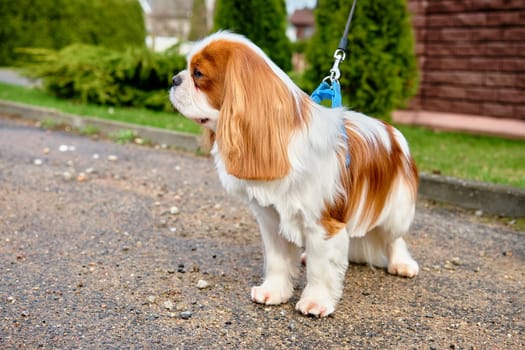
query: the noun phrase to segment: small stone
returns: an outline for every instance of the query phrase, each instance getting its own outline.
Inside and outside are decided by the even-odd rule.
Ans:
[[[42,160],[37,158],[38,159],[34,159],[33,163],[34,165],[38,165],[39,166],[43,164],[43,161]]]
[[[502,256],[509,256],[509,257],[513,255],[512,251],[510,250],[506,251],[505,250],[502,254],[504,255]]]
[[[190,311],[184,311],[180,313],[180,317],[183,319],[188,319],[192,317],[192,312]]]
[[[145,143],[144,139],[138,137],[137,136],[134,140],[135,143],[141,145],[143,145]]]
[[[179,213],[180,212],[178,207],[174,206],[170,208],[170,214],[175,215]]]
[[[85,171],[86,174],[91,174],[96,173],[96,170],[94,168],[90,167],[91,168],[86,168]]]
[[[95,159],[99,159],[100,157],[100,155],[96,153],[94,154],[93,154],[92,158]]]
[[[175,318],[177,316],[176,313],[170,312],[168,312],[167,316],[170,318]]]
[[[170,311],[172,310],[174,306],[173,302],[172,302],[168,300],[163,303],[163,306],[164,308],[169,310]]]
[[[451,263],[457,266],[463,265],[462,264],[462,263],[459,257],[455,257],[451,259]]]
[[[47,147],[43,149],[43,153],[47,155],[48,154],[50,153],[50,149]]]
[[[456,268],[456,266],[449,261],[447,260],[444,265],[443,267],[448,270],[455,270]]]
[[[155,303],[156,299],[156,297],[152,295],[148,296],[147,299],[148,303],[152,304]]]
[[[59,149],[60,152],[67,152],[69,148],[67,145],[60,145],[58,149]]]
[[[79,182],[83,182],[87,181],[87,177],[85,173],[79,173],[79,175],[77,177],[77,181]]]
[[[291,331],[293,331],[297,328],[296,327],[294,322],[290,322],[288,325],[288,329]]]
[[[477,217],[481,217],[483,215],[483,211],[481,210],[477,210],[476,209],[475,214]]]
[[[209,287],[209,283],[205,280],[200,279],[197,283],[197,288],[200,289],[204,289]]]
[[[62,174],[64,180],[66,181],[70,181],[73,177],[73,176],[69,171],[68,173],[67,171]]]
[[[110,161],[117,161],[118,159],[119,158],[115,155],[110,155],[106,158]]]

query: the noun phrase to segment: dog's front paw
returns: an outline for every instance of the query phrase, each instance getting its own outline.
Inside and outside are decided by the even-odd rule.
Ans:
[[[321,288],[307,288],[303,293],[302,297],[296,305],[296,309],[305,315],[311,315],[320,317],[324,317],[332,314],[335,310],[335,303],[329,293],[325,290]]]
[[[403,261],[393,262],[395,263],[389,263],[388,268],[388,272],[391,274],[411,278],[415,277],[419,272],[419,267],[416,261],[410,258],[408,258]]]
[[[252,301],[262,304],[271,305],[276,305],[284,303],[288,301],[291,297],[293,293],[293,288],[289,282],[280,282],[268,280],[261,285],[252,287],[251,292],[251,297]]]

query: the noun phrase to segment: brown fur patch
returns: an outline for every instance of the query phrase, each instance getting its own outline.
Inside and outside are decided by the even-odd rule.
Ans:
[[[302,96],[298,105],[293,94],[283,81],[273,72],[264,59],[244,44],[223,40],[219,40],[211,43],[193,57],[190,66],[190,72],[193,76],[196,88],[206,92],[210,104],[220,111],[215,137],[228,172],[239,178],[253,180],[271,180],[283,178],[290,172],[290,166],[288,156],[288,146],[293,130],[303,124],[303,118],[307,111],[307,98]],[[199,73],[195,74],[196,69]]]
[[[407,159],[403,154],[401,149],[394,136],[393,127],[385,123],[385,127],[390,137],[391,147],[390,153],[378,139],[373,142],[363,139],[350,124],[346,125],[348,137],[348,144],[351,160],[349,168],[345,167],[347,149],[341,149],[339,155],[341,172],[340,177],[341,184],[344,190],[344,194],[339,195],[333,203],[328,203],[321,217],[321,222],[330,237],[340,232],[353,215],[356,215],[362,196],[366,196],[363,208],[358,219],[362,223],[367,223],[369,226],[367,230],[376,222],[387,201],[395,181],[400,176],[409,183],[412,190],[410,194],[415,198],[417,191],[417,169],[412,159]]]

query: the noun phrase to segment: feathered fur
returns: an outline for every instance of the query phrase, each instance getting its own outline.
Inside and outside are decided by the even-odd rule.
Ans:
[[[300,250],[306,250],[308,283],[296,308],[304,313],[325,316],[334,311],[336,303],[341,296],[344,276],[348,261],[365,262],[387,268],[390,273],[411,277],[418,273],[418,265],[410,256],[402,237],[408,230],[414,215],[418,178],[417,171],[406,141],[399,131],[386,123],[343,108],[328,109],[315,103],[290,80],[258,47],[242,36],[227,32],[219,32],[208,37],[194,47],[188,58],[188,68],[176,77],[170,95],[171,101],[180,112],[209,129],[213,142],[212,152],[221,182],[228,192],[239,195],[247,200],[259,224],[265,250],[265,281],[252,289],[252,299],[258,303],[275,304],[287,301],[293,293],[292,279],[297,273]],[[346,164],[347,153],[350,157],[350,165]],[[342,128],[346,129],[347,137],[343,137]]]

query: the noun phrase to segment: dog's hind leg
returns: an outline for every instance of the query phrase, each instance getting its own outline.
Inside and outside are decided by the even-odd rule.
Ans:
[[[404,182],[400,181],[394,189],[389,198],[381,217],[380,221],[375,228],[370,231],[363,237],[351,238],[349,246],[349,260],[358,263],[367,263],[376,267],[387,268],[389,273],[405,277],[415,277],[419,271],[418,263],[411,257],[406,244],[402,237],[408,231],[413,219],[415,210],[415,204],[413,199],[409,194],[409,190]]]
[[[350,239],[349,248],[349,261],[353,263],[362,264],[367,264],[381,268],[386,268],[388,261],[385,252],[384,241],[378,229],[374,229],[366,234],[364,237],[355,237]]]

